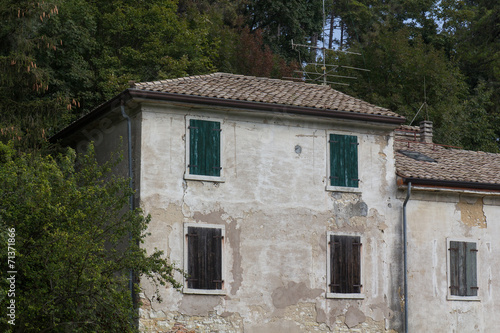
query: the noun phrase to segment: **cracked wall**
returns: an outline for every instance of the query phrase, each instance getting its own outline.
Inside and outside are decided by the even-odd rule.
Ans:
[[[400,201],[395,198],[395,173],[393,159],[391,129],[386,127],[360,127],[354,122],[311,121],[306,118],[262,115],[240,112],[236,115],[221,109],[206,110],[199,108],[163,107],[151,105],[143,106],[142,115],[140,199],[141,207],[152,216],[145,247],[150,250],[157,248],[163,250],[178,267],[183,267],[184,223],[224,224],[226,233],[225,244],[226,295],[186,295],[168,286],[157,289],[146,281],[142,281],[144,305],[140,313],[141,330],[149,332],[168,332],[177,321],[198,332],[382,332],[401,329],[401,321],[397,291],[401,281],[400,254],[396,249],[400,241],[399,226]],[[223,136],[222,159],[225,181],[220,183],[184,180],[185,160],[185,115],[198,116],[210,115],[222,120]],[[330,232],[361,234],[364,240],[363,253],[364,299],[326,299],[326,234]],[[348,135],[357,134],[359,138],[360,172],[361,190],[358,194],[326,191],[327,135],[331,130]]]

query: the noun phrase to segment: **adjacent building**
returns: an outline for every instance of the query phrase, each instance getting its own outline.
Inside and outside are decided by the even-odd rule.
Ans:
[[[400,128],[396,133],[395,147],[396,153],[396,165],[400,197],[406,196],[409,188],[411,193],[406,206],[407,215],[408,265],[408,293],[409,331],[414,332],[496,332],[500,323],[494,314],[500,309],[497,294],[500,290],[500,250],[498,240],[500,233],[500,154],[469,151],[438,145],[432,142],[432,124],[424,121],[420,128],[412,127]]]

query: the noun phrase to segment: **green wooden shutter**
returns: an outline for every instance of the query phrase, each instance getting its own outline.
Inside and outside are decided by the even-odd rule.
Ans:
[[[450,241],[450,291],[451,295],[460,296],[477,296],[477,250],[475,242],[470,242]]]
[[[332,235],[330,238],[330,275],[331,279],[330,284],[330,291],[333,293],[361,293],[361,253],[360,249],[361,245],[360,241],[360,237],[354,236],[346,236]]]
[[[359,182],[358,175],[358,145],[357,136],[340,135],[336,134],[330,134],[329,144],[330,142],[330,186],[358,187]]]
[[[465,242],[465,265],[466,273],[465,271],[466,279],[465,277],[466,283],[465,287],[466,291],[466,296],[477,296],[478,287],[477,286],[477,254],[476,243],[472,242]]]
[[[194,119],[190,119],[190,123],[189,127],[190,133],[189,174],[212,176],[220,176],[221,165],[220,162],[220,122],[209,121]]]
[[[199,289],[222,289],[222,233],[221,229],[215,228],[205,228],[189,227],[187,236],[188,238],[188,288]]]
[[[454,241],[450,241],[450,249],[449,247],[450,255],[450,287],[449,285],[451,295],[459,295],[459,284],[460,286],[459,277],[459,257],[460,259],[459,252],[459,242]]]

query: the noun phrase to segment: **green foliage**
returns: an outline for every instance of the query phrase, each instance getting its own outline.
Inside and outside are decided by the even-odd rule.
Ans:
[[[268,1],[258,0],[249,0],[246,13],[247,20],[247,24],[253,32],[259,28],[263,33],[264,39],[274,53],[279,54],[288,60],[298,60],[298,53],[292,49],[292,40],[296,43],[305,43],[309,41],[315,44],[322,30],[323,21],[322,10],[322,1],[318,0]]]
[[[17,270],[15,297],[7,297],[6,278],[2,276],[2,290],[0,304],[5,309],[10,299],[15,299],[16,309],[15,327],[7,323],[8,317],[0,317],[0,327],[3,332],[134,332],[137,328],[132,324],[138,314],[133,307],[128,282],[129,273],[132,269],[137,275],[152,279],[157,284],[179,286],[172,276],[177,269],[168,263],[158,250],[149,255],[141,246],[150,217],[144,217],[139,209],[131,211],[126,208],[131,192],[128,186],[128,180],[110,175],[117,160],[101,165],[97,164],[92,146],[87,155],[81,157],[75,170],[75,153],[70,150],[56,158],[16,153],[12,147],[0,143],[0,181],[3,185],[0,191],[0,222],[3,231],[9,228],[15,228],[15,266]],[[2,242],[0,260],[7,262],[6,242]]]
[[[54,52],[57,48],[56,38],[44,32],[44,28],[49,20],[58,14],[59,1],[49,3],[41,2],[2,0],[0,4],[0,15],[2,22],[0,29],[0,70],[2,74],[0,78],[0,141],[14,140],[16,145],[24,149],[40,147],[41,142],[57,128],[69,120],[67,105],[71,103],[64,97],[59,92],[49,93],[50,79],[50,69],[45,62],[38,60],[47,54]]]
[[[370,72],[357,73],[349,71],[343,73],[359,78],[352,81],[349,87],[340,89],[378,105],[386,107],[406,117],[410,121],[416,117],[414,124],[426,118],[434,122],[436,129],[435,135],[437,140],[444,138],[440,130],[448,121],[456,116],[457,108],[466,93],[466,88],[461,73],[446,58],[443,52],[437,50],[425,43],[418,37],[411,39],[409,29],[403,29],[396,32],[386,31],[378,32],[377,43],[363,45],[363,57],[348,57],[342,58],[341,63],[360,68],[365,68],[365,63],[369,64]]]
[[[378,105],[386,107],[407,117],[408,122],[414,120],[413,125],[425,118],[434,121],[435,142],[459,146],[474,150],[499,151],[500,123],[500,97],[499,82],[500,54],[499,31],[497,21],[500,5],[487,1],[469,1],[401,0],[386,2],[367,0],[344,2],[333,1],[328,4],[330,16],[339,17],[345,32],[344,50],[358,52],[362,56],[335,54],[327,57],[328,64],[352,66],[370,70],[370,72],[357,72],[339,68],[335,74],[354,76],[359,79],[347,82],[350,87],[334,86],[338,89]],[[422,108],[416,119],[416,113]],[[484,126],[480,131],[478,126]]]
[[[250,32],[247,27],[241,30],[238,42],[239,47],[235,51],[234,69],[236,73],[255,76],[264,77],[280,78],[293,76],[295,70],[299,68],[298,63],[293,61],[288,62],[282,57],[272,52],[269,46],[265,44],[261,31]]]
[[[463,111],[458,114],[456,119],[449,119],[453,123],[458,123],[462,125],[454,132],[450,130],[449,135],[455,138],[461,138],[457,144],[462,145],[466,149],[487,151],[492,152],[500,152],[499,131],[498,125],[500,121],[498,114],[488,111],[491,110],[493,88],[487,88],[486,82],[479,82],[478,86],[474,89],[474,93],[468,97],[463,106]]]

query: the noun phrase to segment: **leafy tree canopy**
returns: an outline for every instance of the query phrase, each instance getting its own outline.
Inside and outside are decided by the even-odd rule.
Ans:
[[[148,254],[141,246],[150,217],[144,217],[139,209],[131,211],[126,208],[131,191],[128,186],[128,180],[112,176],[111,171],[117,160],[101,165],[97,164],[92,147],[87,155],[83,156],[75,169],[75,154],[72,149],[56,158],[17,153],[11,145],[0,144],[0,181],[3,185],[0,189],[0,223],[3,231],[14,227],[16,256],[14,260],[17,273],[15,277],[15,297],[8,297],[9,283],[2,271],[0,304],[4,310],[10,303],[10,299],[15,299],[16,313],[15,326],[8,324],[9,316],[0,317],[0,331],[6,332],[133,332],[137,329],[133,322],[138,312],[132,307],[131,292],[128,288],[130,269],[137,274],[151,279],[158,284],[179,286],[173,277],[175,268],[167,262],[159,251]],[[2,241],[0,254],[2,262],[7,262],[7,243]]]
[[[498,22],[500,4],[489,1],[467,1],[403,0],[384,2],[369,0],[328,2],[329,21],[342,27],[342,51],[360,52],[360,56],[346,55],[339,52],[327,55],[328,64],[339,66],[336,74],[358,77],[356,81],[338,80],[351,85],[333,87],[378,105],[386,107],[407,117],[409,123],[414,119],[414,124],[425,118],[434,121],[435,140],[439,143],[461,146],[467,149],[500,152],[500,108],[500,70],[500,33]],[[342,69],[342,65],[367,69],[371,72],[358,72]],[[422,111],[415,117],[422,105]]]

